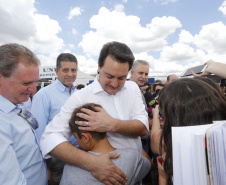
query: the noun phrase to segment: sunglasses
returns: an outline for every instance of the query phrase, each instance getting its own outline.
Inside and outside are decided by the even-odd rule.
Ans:
[[[22,108],[20,112],[19,111],[18,115],[24,118],[31,126],[35,131],[39,126],[39,125],[37,121],[33,115],[26,109]]]

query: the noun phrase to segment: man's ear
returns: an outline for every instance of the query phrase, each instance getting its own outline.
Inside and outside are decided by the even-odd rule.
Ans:
[[[59,69],[55,68],[56,75],[58,76],[58,70]]]

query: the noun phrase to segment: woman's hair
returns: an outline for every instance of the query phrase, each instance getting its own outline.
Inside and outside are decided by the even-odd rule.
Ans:
[[[213,83],[209,81],[193,78],[183,78],[172,82],[166,86],[162,89],[159,95],[159,107],[163,115],[164,119],[164,123],[163,130],[160,141],[160,156],[163,153],[162,148],[163,146],[166,153],[166,159],[164,165],[164,169],[168,176],[168,184],[172,184],[173,168],[172,143],[171,127],[184,126],[189,126],[207,124],[211,124],[215,120],[222,120],[226,119],[226,100],[219,88]]]

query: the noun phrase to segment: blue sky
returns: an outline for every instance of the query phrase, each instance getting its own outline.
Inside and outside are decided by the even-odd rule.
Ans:
[[[78,58],[79,68],[83,72],[91,74],[95,74],[97,70],[97,63],[99,52],[104,43],[115,40],[126,43],[132,50],[136,59],[142,59],[150,62],[150,71],[149,76],[167,75],[173,73],[180,75],[186,68],[201,64],[210,59],[226,63],[226,0],[111,0],[23,0],[0,0],[0,44],[14,42],[25,45],[37,54],[41,61],[42,66],[49,66],[55,65],[56,57],[62,52],[71,52]]]

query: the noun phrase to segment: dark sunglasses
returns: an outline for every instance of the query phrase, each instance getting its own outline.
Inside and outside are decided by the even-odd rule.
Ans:
[[[24,118],[31,126],[34,130],[38,128],[39,126],[38,122],[37,121],[33,115],[26,109],[22,108],[20,112],[19,111],[18,115]]]

